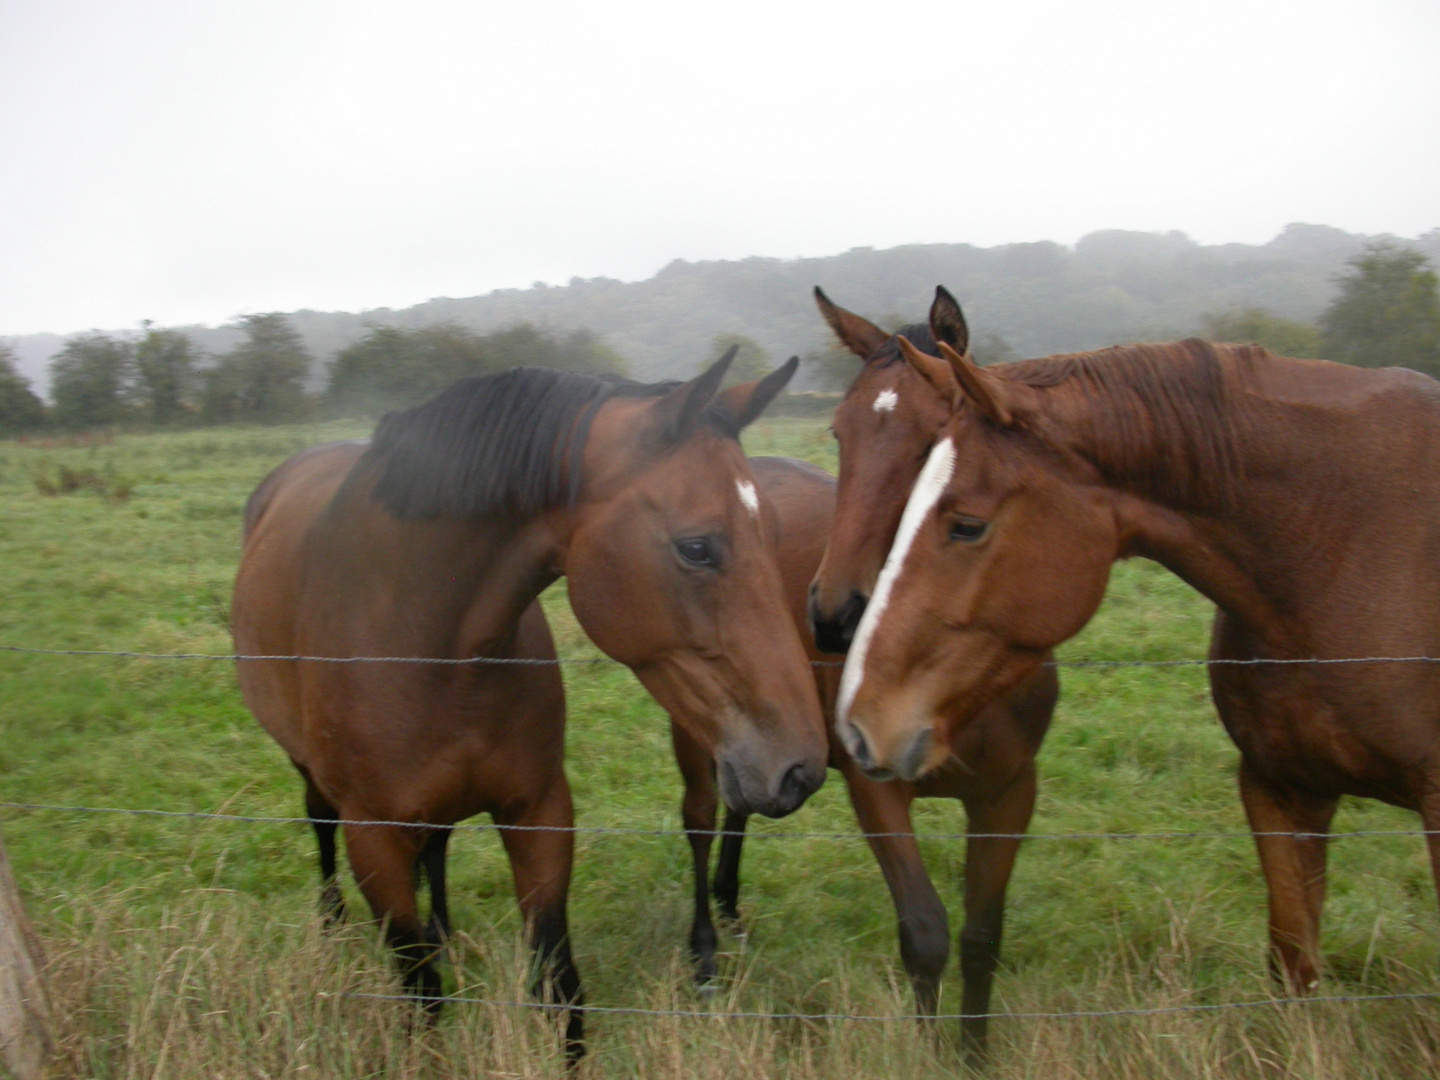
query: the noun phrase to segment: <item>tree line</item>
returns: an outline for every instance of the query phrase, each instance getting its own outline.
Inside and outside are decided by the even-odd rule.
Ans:
[[[325,416],[374,416],[386,410],[418,404],[455,380],[524,365],[624,375],[626,360],[586,330],[558,336],[526,324],[484,335],[451,324],[417,329],[376,325],[330,360],[321,390],[310,391],[315,359],[283,313],[245,315],[235,323],[243,341],[220,356],[206,356],[182,330],[144,326],[139,336],[125,337],[95,331],[70,337],[50,362],[50,404],[46,406],[16,369],[13,353],[0,343],[0,434],[15,434],[50,427],[71,431],[122,425],[165,427],[237,423],[280,423]]]
[[[1365,367],[1397,366],[1410,368],[1440,378],[1440,281],[1425,255],[1392,242],[1375,242],[1348,262],[1349,270],[1338,279],[1339,291],[1315,324],[1282,318],[1262,308],[1248,308],[1204,318],[1206,335],[1216,340],[1258,343],[1279,354],[1303,358],[1326,358]]]
[[[127,424],[162,426],[243,422],[280,423],[315,416],[374,416],[385,410],[417,404],[455,380],[524,364],[595,373],[627,374],[627,360],[588,330],[559,336],[525,324],[484,335],[455,324],[415,328],[375,325],[332,357],[319,392],[308,390],[314,359],[285,315],[271,313],[243,316],[235,323],[244,340],[219,356],[205,356],[183,331],[145,326],[137,339],[94,332],[71,337],[51,362],[51,402],[47,408],[16,369],[12,352],[0,343],[0,435],[52,426],[69,430]],[[1283,355],[1325,358],[1367,367],[1402,365],[1440,378],[1440,281],[1425,255],[1390,241],[1370,243],[1336,280],[1338,292],[1315,324],[1286,318],[1255,306],[1205,317],[1206,336],[1222,341],[1255,342]],[[856,362],[832,348],[805,356],[811,384],[839,391],[853,378]],[[715,354],[732,344],[740,346],[735,369],[741,377],[758,377],[771,367],[770,355],[750,338],[722,333],[713,342]],[[981,363],[1015,359],[1015,351],[997,335],[987,334],[975,346]]]

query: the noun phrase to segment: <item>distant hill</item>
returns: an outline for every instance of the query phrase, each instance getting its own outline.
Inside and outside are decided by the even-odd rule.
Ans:
[[[837,256],[788,260],[766,258],[690,263],[677,259],[648,280],[630,283],[604,278],[574,279],[567,285],[502,290],[465,299],[438,298],[401,310],[383,308],[357,313],[297,311],[290,318],[320,362],[317,381],[332,354],[361,335],[368,323],[416,327],[452,321],[484,333],[525,321],[559,332],[588,327],[631,360],[637,378],[687,377],[709,356],[711,341],[721,331],[751,336],[778,359],[829,345],[828,335],[813,306],[809,290],[818,283],[838,303],[878,320],[921,317],[938,282],[947,285],[963,304],[976,339],[996,333],[1022,356],[1086,349],[1127,341],[1177,338],[1199,331],[1203,315],[1252,305],[1292,319],[1314,320],[1335,291],[1332,280],[1370,237],[1320,225],[1292,224],[1265,245],[1201,245],[1179,232],[1096,231],[1070,247],[1045,241],[983,248],[965,244],[912,245],[882,250],[858,248]],[[27,375],[41,388],[47,383],[45,365],[62,341],[57,335],[38,334],[11,338]],[[224,351],[239,337],[227,328],[185,327],[198,344],[210,352]],[[1406,242],[1440,264],[1439,228]]]

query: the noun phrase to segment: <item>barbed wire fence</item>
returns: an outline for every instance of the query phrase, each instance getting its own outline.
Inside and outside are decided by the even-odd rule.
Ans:
[[[235,814],[218,812],[0,801],[0,810],[218,821],[241,824],[316,825],[399,828],[469,832],[534,831],[641,837],[737,836],[753,840],[825,840],[850,841],[913,836],[923,841],[994,839],[1037,841],[1109,841],[1249,839],[1268,837],[1332,840],[1440,835],[1440,829],[1374,829],[1324,833],[1217,830],[1126,832],[991,833],[978,832],[944,833],[693,830],[612,826],[529,826],[488,823],[435,824],[429,822]],[[1440,1000],[1440,990],[1376,994],[1291,996],[1226,1002],[1095,1010],[927,1014],[870,1014],[823,1012],[663,1009],[585,1004],[584,1012],[602,1015],[768,1021],[885,1023],[979,1019],[1044,1020],[1077,1020],[1201,1013],[1317,1005]],[[424,664],[454,666],[624,666],[606,657],[508,658],[494,657],[337,657],[294,654],[171,653],[130,650],[59,649],[0,644],[0,652],[44,656],[230,662],[293,662],[339,664]],[[1379,656],[1375,657],[1116,660],[1100,659],[1050,660],[1043,666],[1074,669],[1176,668],[1279,665],[1438,664],[1440,656]],[[545,1011],[565,1011],[574,1007],[566,1003],[474,997],[458,994],[435,999],[446,1003]],[[348,992],[336,996],[356,999],[417,1003],[415,995]],[[814,667],[842,667],[844,661],[811,661]]]

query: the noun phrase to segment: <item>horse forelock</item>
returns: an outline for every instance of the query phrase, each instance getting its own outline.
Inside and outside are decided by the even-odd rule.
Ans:
[[[904,326],[891,335],[866,361],[867,366],[888,367],[903,360],[898,341],[899,337],[903,336],[923,352],[934,354],[939,350],[928,324],[918,323]]]
[[[902,327],[865,359],[864,366],[846,389],[846,399],[858,391],[866,372],[886,369],[904,363],[898,340],[902,335],[923,352],[935,353],[938,348],[927,324],[917,323]]]
[[[1229,504],[1242,477],[1240,403],[1231,390],[1245,379],[1252,365],[1270,355],[1258,347],[1221,345],[1194,338],[1174,343],[1129,345],[1008,363],[989,370],[1006,379],[1042,391],[1040,411],[1047,417],[1072,416],[1073,429],[1054,433],[1057,439],[1092,462],[1110,481],[1145,494],[1206,504]],[[1044,439],[1047,434],[1042,425],[1034,433]]]
[[[364,461],[374,469],[373,496],[393,515],[402,519],[458,518],[475,519],[501,512],[527,519],[575,500],[581,476],[570,464],[581,459],[595,412],[607,401],[617,397],[657,397],[673,389],[676,383],[643,384],[622,379],[536,368],[516,368],[495,374],[462,380],[420,406],[383,417]]]

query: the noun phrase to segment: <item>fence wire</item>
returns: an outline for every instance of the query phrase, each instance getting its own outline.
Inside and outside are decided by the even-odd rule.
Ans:
[[[1440,990],[1369,995],[1343,995],[1275,998],[1263,1000],[1120,1009],[968,1014],[857,1014],[836,1012],[810,1013],[787,1011],[714,1011],[595,1005],[577,1007],[588,1014],[705,1020],[752,1020],[821,1023],[885,1023],[979,1019],[1048,1020],[1082,1020],[1210,1012],[1331,1003],[1367,1003],[1440,999]],[[374,820],[339,820],[181,811],[3,802],[0,809],[8,810],[111,814],[272,824],[317,824],[427,828],[479,831],[546,831],[635,836],[687,836],[686,830],[609,827],[510,826],[494,824],[464,824],[436,826],[423,823]],[[1084,840],[1235,838],[1259,836],[1290,836],[1298,839],[1428,835],[1425,830],[1368,830],[1342,833],[1255,833],[1232,831],[1142,833],[966,834],[927,834],[918,839],[1013,838],[1017,839]],[[575,1007],[562,1003],[483,998],[461,995],[427,998],[409,994],[345,992],[334,997],[422,1004],[432,1002],[560,1012]],[[751,839],[858,839],[915,836],[911,833],[801,833],[749,833]],[[713,830],[711,836],[748,836],[740,831]]]
[[[693,1010],[613,1006],[574,1006],[563,1003],[451,996],[426,998],[413,995],[354,992],[321,995],[357,999],[422,1003],[467,1004],[546,1011],[581,1011],[594,1014],[695,1019],[886,1023],[905,1022],[1021,1019],[1026,1020],[1056,1019],[1063,1020],[1131,1017],[1337,1003],[1363,1003],[1440,999],[1440,990],[1369,995],[1342,995],[1277,998],[1247,1001],[1099,1010],[922,1014],[917,1013],[886,1015],[872,1014]]]
[[[990,839],[1076,841],[1243,839],[1275,837],[1336,840],[1355,838],[1440,836],[1440,830],[1410,829],[1366,830],[1326,833],[1300,832],[1254,832],[1246,830],[1218,830],[1125,832],[1000,833],[984,832],[865,832],[701,830],[615,826],[543,826],[477,822],[445,823],[375,819],[324,819],[302,816],[248,815],[214,812],[13,802],[0,802],[0,810],[86,814],[103,814],[267,824],[296,824],[487,832],[540,832],[647,837],[730,836],[754,840],[862,840],[911,837],[924,841]]]
[[[438,658],[395,656],[363,656],[341,657],[294,654],[161,653],[120,650],[55,649],[0,644],[0,651],[19,654],[86,657],[109,657],[154,660],[251,661],[281,661],[341,664],[380,663],[395,664],[533,666],[624,665],[607,657],[524,658],[475,657],[463,658]],[[1418,655],[1330,658],[1183,658],[1152,660],[1077,659],[1046,661],[1041,667],[1080,669],[1208,667],[1215,666],[1347,665],[1381,663],[1440,663],[1440,657]],[[843,667],[844,660],[810,662],[813,667]]]
[[[913,837],[920,840],[1002,839],[1056,841],[1184,840],[1282,837],[1331,840],[1368,837],[1427,837],[1440,834],[1440,830],[1359,830],[1337,833],[1212,830],[1144,832],[1068,832],[1064,833],[756,832],[720,829],[698,830],[606,826],[531,826],[490,823],[431,824],[426,822],[249,815],[213,812],[10,802],[0,802],[0,810],[115,815],[264,824],[292,824],[433,829],[482,832],[529,831],[649,837],[732,836],[758,840],[860,840]],[[694,1010],[592,1005],[578,1007],[588,1014],[690,1019],[784,1021],[818,1023],[884,1023],[981,1019],[1078,1020],[1200,1013],[1306,1005],[1440,1000],[1440,990],[1367,995],[1332,995],[1120,1009],[967,1014],[872,1014]],[[63,649],[0,645],[0,652],[37,655],[165,660],[230,661],[280,661],[346,664],[383,663],[454,665],[590,666],[619,664],[607,657],[507,658],[328,657],[322,656],[143,652],[139,651]],[[1385,657],[1120,660],[1090,659],[1048,661],[1044,667],[1091,669],[1285,665],[1342,665],[1376,663],[1440,663],[1440,656],[1389,656]],[[574,1007],[563,1003],[457,996],[425,999],[414,995],[347,992],[336,996],[353,999],[421,1003],[428,1001],[544,1011],[565,1011]],[[816,667],[840,667],[844,661],[813,661]]]

